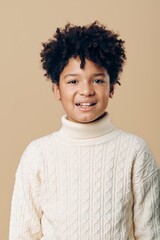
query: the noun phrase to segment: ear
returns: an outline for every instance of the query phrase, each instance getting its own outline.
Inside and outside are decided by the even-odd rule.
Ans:
[[[52,88],[56,99],[59,100],[61,99],[60,94],[59,85],[57,84],[53,84]]]
[[[114,94],[115,84],[111,84],[110,87],[110,92],[109,97],[112,98]]]

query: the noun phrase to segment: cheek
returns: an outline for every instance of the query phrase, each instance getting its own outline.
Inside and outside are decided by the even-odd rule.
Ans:
[[[76,93],[76,89],[73,87],[74,88],[70,87],[65,87],[63,90],[63,94],[62,94],[64,98],[68,99],[72,99],[75,95]]]
[[[105,91],[103,95],[102,100],[104,106],[107,106],[109,101],[109,92],[107,91]]]
[[[75,94],[75,91],[73,89],[65,87],[66,88],[60,89],[62,90],[61,93],[61,100],[63,103],[65,105],[70,103],[73,102]]]
[[[109,96],[109,92],[108,89],[103,89],[100,93],[99,95],[102,99],[107,100],[108,100]]]

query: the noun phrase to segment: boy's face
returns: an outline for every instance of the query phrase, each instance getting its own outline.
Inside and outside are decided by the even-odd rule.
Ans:
[[[109,76],[106,69],[102,67],[98,66],[98,65],[91,61],[86,59],[84,70],[80,68],[80,60],[77,56],[77,58],[71,58],[67,66],[63,70],[60,75],[59,85],[54,84],[54,89],[55,95],[57,99],[61,100],[64,109],[67,115],[67,119],[74,122],[81,123],[86,123],[91,122],[97,119],[103,115],[107,107],[109,101],[109,97],[112,97],[112,93],[110,93],[110,82]]]

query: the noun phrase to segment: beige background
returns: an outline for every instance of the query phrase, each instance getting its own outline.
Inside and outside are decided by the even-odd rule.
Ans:
[[[122,38],[126,40],[126,48],[128,60],[121,77],[122,87],[117,87],[113,100],[111,100],[109,110],[113,120],[117,126],[141,136],[149,143],[157,160],[160,164],[160,106],[160,25],[160,0],[124,0],[120,1],[110,0],[91,1],[83,0],[79,1],[73,0],[61,1],[47,0],[43,1],[39,0],[27,1],[20,0],[10,1],[4,1],[0,0],[0,87],[1,91],[0,96],[0,114],[1,118],[0,127],[1,150],[0,165],[0,190],[1,194],[0,201],[0,240],[8,239],[8,228],[10,208],[10,204],[14,181],[15,172],[21,155],[24,149],[32,139],[42,136],[56,130],[60,127],[60,118],[63,113],[60,104],[55,101],[51,88],[51,84],[45,80],[41,67],[39,53],[41,49],[41,42],[45,41],[51,36],[57,26],[62,27],[69,21],[76,24],[87,24],[97,19],[103,23],[108,25],[110,29],[120,32]]]

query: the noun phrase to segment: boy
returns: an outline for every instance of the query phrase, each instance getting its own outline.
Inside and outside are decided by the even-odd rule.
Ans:
[[[64,29],[57,29],[54,38],[43,44],[43,49],[41,53],[43,67],[46,72],[45,75],[52,80],[55,95],[61,102],[66,113],[62,118],[62,126],[59,131],[33,141],[24,152],[17,171],[12,204],[10,231],[10,240],[34,239],[53,240],[117,240],[143,240],[160,239],[160,172],[146,143],[139,137],[119,130],[112,124],[108,113],[106,110],[109,100],[113,96],[115,84],[119,83],[119,76],[126,58],[123,42],[115,32],[110,31],[96,21],[90,25],[81,27],[67,24]]]

